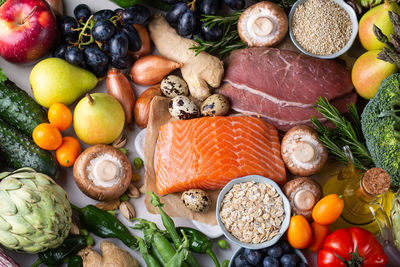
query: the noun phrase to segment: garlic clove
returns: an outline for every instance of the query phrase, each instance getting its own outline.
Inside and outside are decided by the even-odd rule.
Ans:
[[[296,145],[293,152],[294,152],[294,158],[299,161],[304,163],[313,161],[316,155],[316,153],[315,149],[313,145],[309,143],[300,141]]]

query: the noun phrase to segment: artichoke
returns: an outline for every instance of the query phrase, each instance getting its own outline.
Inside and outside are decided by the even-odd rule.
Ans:
[[[7,248],[22,252],[35,253],[59,246],[68,235],[72,222],[71,216],[72,212],[71,207],[66,192],[48,176],[37,172],[30,168],[22,168],[12,172],[6,172],[0,173],[0,243]]]
[[[392,221],[392,226],[393,240],[396,247],[400,250],[400,189],[395,195],[392,202],[392,208],[390,213],[391,223]]]

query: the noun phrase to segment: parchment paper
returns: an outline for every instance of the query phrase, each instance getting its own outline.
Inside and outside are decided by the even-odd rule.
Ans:
[[[156,186],[156,177],[154,169],[154,152],[160,128],[163,124],[173,120],[168,110],[168,105],[169,99],[164,97],[157,96],[152,99],[146,135],[144,155],[145,159],[144,161],[145,165],[145,179],[143,187],[141,191],[156,193],[164,204],[165,202],[164,210],[169,216],[185,218],[194,220],[211,225],[217,225],[216,214],[216,201],[220,190],[207,191],[212,201],[212,205],[208,211],[204,213],[195,213],[186,208],[181,200],[181,193],[175,193],[164,196],[161,196],[157,193]],[[146,194],[145,203],[147,210],[151,213],[158,213],[158,209],[153,207],[150,201],[150,196]]]

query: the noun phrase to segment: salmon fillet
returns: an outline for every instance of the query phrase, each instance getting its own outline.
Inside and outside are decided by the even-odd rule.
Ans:
[[[196,188],[207,190],[221,189],[232,179],[248,175],[260,175],[271,179],[280,184],[286,181],[285,167],[280,154],[280,144],[277,129],[260,118],[244,116],[234,117],[206,117],[195,119],[169,122],[161,126],[156,146],[154,161],[156,176],[156,187],[159,194],[164,195],[176,192],[181,192],[189,189]]]

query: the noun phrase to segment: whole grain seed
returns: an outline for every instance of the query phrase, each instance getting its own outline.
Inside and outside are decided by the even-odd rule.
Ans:
[[[297,6],[292,18],[292,32],[295,39],[307,52],[318,55],[328,55],[333,54],[341,50],[346,45],[350,38],[352,33],[352,23],[348,14],[345,10],[332,0],[308,0]]]

